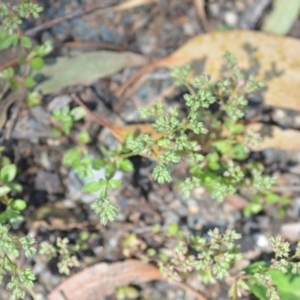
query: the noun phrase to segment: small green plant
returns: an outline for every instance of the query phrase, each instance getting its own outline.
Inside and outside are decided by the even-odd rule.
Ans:
[[[68,238],[61,239],[63,238],[58,237],[54,246],[52,243],[46,241],[41,243],[39,253],[46,256],[47,260],[50,260],[54,258],[59,258],[59,262],[57,264],[58,272],[69,276],[71,268],[80,266],[80,263],[76,255],[79,251],[83,251],[88,249],[88,242],[96,238],[96,234],[90,234],[87,232],[81,232],[79,236],[74,245],[71,245]]]
[[[18,238],[13,236],[9,231],[9,227],[5,225],[0,225],[0,285],[4,280],[5,276],[3,274],[7,273],[10,278],[6,286],[8,290],[11,290],[12,292],[10,300],[14,300],[20,298],[25,298],[25,290],[33,287],[33,281],[35,280],[35,276],[29,268],[24,269],[18,266],[18,265],[14,260],[20,256],[20,249],[22,249],[27,257],[32,256],[37,250],[32,246],[35,242],[32,238],[28,237]]]
[[[22,19],[32,17],[37,18],[42,9],[39,5],[26,1],[22,2],[24,3],[12,6],[8,4],[0,3],[0,16],[2,19],[0,34],[0,51],[14,47],[17,51],[18,55],[18,67],[16,68],[9,67],[0,72],[0,77],[6,80],[8,84],[6,88],[9,88],[13,90],[19,90],[24,99],[29,107],[40,104],[40,100],[41,96],[35,91],[32,90],[36,83],[33,75],[34,71],[42,69],[44,65],[43,57],[50,53],[52,50],[52,46],[50,40],[40,45],[34,45],[30,37],[24,35],[21,29]]]
[[[93,177],[93,170],[103,169],[103,175],[84,185],[83,192],[97,194],[97,199],[91,205],[92,210],[99,216],[102,224],[115,220],[119,208],[109,200],[110,191],[119,187],[122,182],[115,177],[118,170],[129,172],[134,169],[129,157],[145,153],[157,162],[151,174],[154,180],[160,184],[169,184],[172,180],[172,170],[176,164],[183,163],[187,171],[186,177],[178,186],[187,199],[193,189],[202,186],[211,192],[212,197],[221,203],[227,196],[239,192],[249,201],[243,215],[248,216],[258,213],[267,205],[275,205],[281,215],[290,201],[271,191],[275,180],[264,173],[263,165],[247,159],[251,149],[259,143],[260,137],[256,132],[246,130],[245,119],[248,104],[247,95],[256,91],[263,87],[263,83],[255,80],[252,76],[246,77],[238,67],[235,59],[229,52],[224,55],[226,67],[222,79],[214,83],[209,76],[199,76],[190,81],[190,66],[174,69],[172,73],[176,85],[184,85],[187,91],[183,97],[185,108],[171,107],[158,103],[150,108],[143,108],[140,112],[142,118],[149,120],[158,138],[153,138],[148,134],[141,134],[136,137],[128,135],[125,142],[114,149],[101,149],[100,157],[91,154],[87,146],[91,139],[86,129],[74,135],[77,123],[85,116],[85,111],[80,107],[71,108],[67,107],[54,111],[50,121],[53,125],[52,133],[56,137],[67,136],[77,145],[67,150],[62,160],[65,165],[71,167],[80,178]],[[206,237],[192,236],[180,230],[178,224],[171,224],[164,230],[157,224],[152,227],[152,235],[158,235],[162,241],[162,247],[158,249],[150,248],[137,233],[128,232],[123,241],[123,256],[128,257],[135,256],[144,261],[155,261],[164,275],[170,282],[180,280],[186,274],[194,270],[200,274],[203,282],[208,284],[230,276],[232,283],[228,294],[230,299],[237,300],[243,292],[249,289],[262,300],[293,299],[289,291],[284,290],[280,282],[287,282],[288,277],[300,273],[300,242],[293,253],[289,243],[284,242],[281,237],[271,237],[269,241],[275,255],[270,263],[262,262],[254,263],[235,273],[232,268],[242,257],[236,241],[242,236],[232,229],[221,232],[217,229],[208,231]],[[17,168],[4,153],[0,147],[0,283],[7,282],[6,288],[12,291],[11,300],[24,298],[26,289],[32,288],[35,277],[29,268],[21,268],[16,262],[22,250],[27,257],[35,254],[34,241],[31,237],[16,238],[10,231],[10,227],[4,223],[12,224],[23,221],[21,213],[26,207],[26,202],[17,196],[22,190],[22,186],[16,182]],[[16,48],[18,53],[18,64],[16,68],[8,67],[0,73],[0,78],[5,79],[7,84],[2,95],[9,89],[20,92],[20,105],[26,104],[32,106],[40,104],[41,97],[33,88],[36,84],[34,73],[44,67],[44,58],[52,49],[50,41],[36,46],[30,37],[24,35],[21,29],[22,19],[32,17],[36,19],[43,8],[29,1],[24,1],[16,6],[0,3],[0,50]],[[71,268],[79,266],[78,252],[86,250],[91,236],[87,233],[82,233],[77,241],[71,243],[67,238],[57,238],[53,245],[47,241],[42,243],[40,253],[49,259],[57,258],[59,272],[69,275]],[[117,292],[118,299],[136,296],[136,289],[128,287],[120,287]]]
[[[9,222],[12,224],[14,223],[23,221],[23,217],[19,213],[26,208],[26,202],[22,199],[15,198],[14,196],[22,191],[22,186],[15,181],[17,173],[17,166],[11,162],[8,157],[3,155],[3,147],[0,147],[0,203],[3,207],[0,213],[0,223],[4,223]]]
[[[60,257],[60,260],[58,264],[58,268],[59,272],[68,275],[70,274],[70,268],[75,267],[80,265],[80,264],[75,254],[80,248],[78,244],[71,246],[69,245],[69,241],[67,238],[61,239],[62,238],[57,238],[56,243],[56,247],[49,243],[50,242],[45,242],[41,243],[40,254],[42,254],[46,255],[48,260],[49,260],[58,256]]]
[[[149,134],[142,134],[135,138],[128,136],[125,143],[117,152],[105,153],[104,158],[99,160],[99,167],[105,167],[106,179],[90,182],[83,187],[84,192],[99,192],[99,198],[91,205],[95,212],[100,215],[103,224],[114,220],[118,209],[108,200],[108,190],[119,186],[120,182],[112,179],[117,169],[125,157],[129,166],[128,157],[142,153],[156,159],[156,165],[152,172],[153,179],[160,184],[172,182],[172,167],[183,161],[189,173],[179,186],[184,196],[188,198],[191,190],[202,185],[211,192],[212,197],[221,202],[229,195],[239,192],[249,201],[244,210],[246,216],[257,213],[262,210],[266,203],[273,203],[277,205],[287,205],[288,201],[270,191],[276,179],[263,174],[263,166],[255,162],[245,162],[251,148],[259,143],[260,137],[254,132],[247,130],[243,120],[247,110],[246,94],[255,92],[263,87],[263,83],[255,81],[253,77],[246,78],[236,64],[236,60],[229,52],[224,55],[227,72],[222,80],[214,83],[209,76],[200,76],[189,82],[189,66],[176,69],[171,73],[175,78],[175,84],[184,85],[188,91],[183,97],[186,105],[186,114],[177,108],[168,108],[160,102],[151,108],[143,108],[140,112],[142,117],[154,120],[152,127],[161,137],[153,140]],[[241,259],[241,254],[234,242],[242,236],[231,229],[222,234],[216,229],[208,232],[209,240],[199,237],[183,238],[183,235],[176,231],[176,243],[171,254],[158,253],[153,249],[148,249],[147,253],[141,254],[142,241],[134,234],[129,234],[124,241],[125,253],[136,252],[143,259],[157,261],[163,274],[171,281],[180,280],[183,274],[195,270],[200,273],[204,282],[209,283],[229,275],[230,270],[237,261]],[[270,242],[277,256],[268,268],[257,269],[253,276],[236,275],[235,280],[229,292],[230,299],[238,300],[243,290],[251,289],[255,284],[264,286],[268,299],[275,300],[280,297],[267,272],[273,269],[278,269],[284,272],[289,265],[295,273],[299,272],[299,264],[293,260],[299,257],[299,253],[290,257],[289,252],[279,253],[277,244],[289,249],[289,245],[271,237]],[[199,255],[191,255],[189,249],[194,249]]]

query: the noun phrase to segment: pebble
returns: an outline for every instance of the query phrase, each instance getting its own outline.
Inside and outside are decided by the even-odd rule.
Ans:
[[[272,112],[272,117],[273,121],[279,124],[280,126],[284,127],[288,127],[288,123],[286,111],[282,109],[274,109]]]
[[[170,210],[166,210],[168,211],[164,211],[162,214],[165,226],[166,225],[172,224],[174,223],[178,224],[179,222],[179,216],[174,212]]]
[[[295,116],[293,120],[293,127],[296,129],[300,129],[300,114],[299,114]]]
[[[147,35],[144,36],[139,39],[138,43],[139,47],[142,53],[148,55],[154,51],[156,49],[157,45],[157,40],[155,37]]]
[[[256,245],[260,248],[267,248],[269,244],[269,242],[265,235],[264,235],[260,233],[253,235]]]
[[[196,200],[192,199],[189,199],[187,202],[188,210],[190,214],[194,215],[198,213],[200,209],[199,208],[199,204]]]
[[[53,194],[62,193],[62,187],[61,182],[58,175],[54,173],[51,173],[42,170],[38,171],[37,176],[35,180],[35,189],[39,191],[46,191]]]
[[[196,34],[196,30],[195,25],[194,27],[192,23],[184,23],[183,26],[183,30],[185,35],[190,36],[192,36]]]
[[[220,5],[217,3],[209,3],[209,10],[210,14],[214,17],[219,17],[220,13]]]
[[[227,25],[232,27],[236,27],[236,26],[238,22],[238,17],[235,13],[231,11],[226,11],[228,12],[225,12],[224,16],[224,20]]]

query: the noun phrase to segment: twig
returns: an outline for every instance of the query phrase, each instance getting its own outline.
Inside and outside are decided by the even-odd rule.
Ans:
[[[202,25],[205,31],[207,32],[212,31],[211,27],[207,19],[204,6],[205,6],[205,1],[203,0],[194,0],[194,5],[198,14],[199,17]]]
[[[17,106],[17,107],[14,112],[11,119],[7,125],[7,129],[5,135],[5,140],[9,140],[11,137],[13,130],[15,126],[20,112],[24,102],[26,98],[26,94],[25,93],[22,97],[22,99],[18,101]]]
[[[109,5],[113,5],[118,3],[120,1],[114,0],[109,0],[105,1],[105,0],[100,3],[90,5],[86,5],[82,10],[82,8],[74,11],[74,12],[67,14],[52,20],[50,20],[44,23],[26,31],[25,32],[24,34],[30,36],[38,32],[52,27],[53,26],[58,24],[66,20],[81,16],[85,14],[91,13],[93,11],[98,9],[103,8]]]
[[[198,300],[207,300],[207,298],[202,295],[198,292],[193,289],[187,285],[181,282],[178,282],[178,281],[174,283],[176,285],[180,287],[186,291],[190,293],[195,296]]]
[[[86,110],[86,111],[96,122],[102,126],[107,128],[110,129],[114,129],[114,126],[110,124],[102,119],[101,119],[90,110],[82,101],[77,95],[73,94],[72,93],[71,97],[74,101],[75,102]]]

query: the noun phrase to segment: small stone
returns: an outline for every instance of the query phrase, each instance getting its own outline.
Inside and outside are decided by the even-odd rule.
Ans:
[[[37,173],[37,176],[35,180],[35,189],[41,191],[46,191],[53,194],[62,193],[62,187],[61,182],[58,175],[54,173],[52,173],[46,172],[42,170]]]
[[[203,187],[200,187],[193,189],[191,193],[192,195],[195,199],[201,199],[203,196],[205,192],[205,188]]]
[[[238,16],[233,12],[229,11],[224,14],[224,20],[227,25],[232,27],[236,27],[238,20]]]
[[[190,36],[192,36],[196,34],[196,30],[195,26],[192,25],[194,24],[188,23],[184,23],[183,26],[183,30],[185,35]]]
[[[210,14],[214,17],[219,17],[220,13],[220,5],[217,3],[210,3],[209,6],[209,10]]]
[[[288,120],[286,111],[282,109],[274,109],[272,113],[272,120],[277,123],[281,126],[286,127],[288,127]]]
[[[267,238],[262,234],[259,233],[259,234],[254,235],[254,238],[256,242],[256,245],[261,248],[267,248],[269,244],[269,242]]]
[[[194,199],[190,199],[187,201],[188,209],[189,213],[193,215],[197,214],[199,211],[199,204]]]
[[[139,46],[142,53],[148,55],[154,51],[157,45],[157,39],[155,37],[147,35],[146,35],[142,37],[141,38],[139,42]]]
[[[293,127],[296,129],[300,129],[300,114],[298,115],[296,115],[293,120]]]

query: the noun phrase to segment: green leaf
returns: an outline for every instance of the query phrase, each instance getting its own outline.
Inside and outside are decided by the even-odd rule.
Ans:
[[[231,147],[230,143],[226,140],[221,140],[223,141],[219,141],[214,143],[213,144],[218,151],[223,154],[230,152],[231,148]]]
[[[299,274],[293,274],[290,270],[285,274],[278,270],[273,270],[273,269],[267,272],[273,279],[273,283],[277,286],[279,294],[282,300],[300,300],[300,288],[299,290],[300,282],[300,278]],[[266,295],[267,289],[263,286],[258,284],[250,279],[247,283],[252,293],[261,300],[270,300]],[[251,275],[255,274],[258,270],[259,266],[265,269],[269,266],[266,262],[259,261],[249,266],[244,269],[246,273]]]
[[[241,144],[238,144],[234,146],[233,147],[230,154],[231,158],[233,158],[239,160],[243,160],[247,158],[249,154],[246,150],[246,148],[245,146]]]
[[[245,216],[248,217],[255,214],[259,213],[262,209],[263,208],[261,203],[257,203],[252,202],[248,203],[245,207],[243,211]]]
[[[81,158],[80,157],[79,149],[76,147],[72,148],[71,148],[66,151],[63,157],[63,161],[62,159],[63,164],[70,166],[71,166],[77,161]]]
[[[238,124],[234,126],[233,131],[235,134],[239,134],[239,133],[243,132],[243,131],[245,128],[246,127],[242,124]]]
[[[99,182],[93,181],[94,182],[87,183],[87,184],[83,186],[82,191],[86,193],[93,193],[99,191],[101,187],[101,184]]]
[[[106,187],[108,185],[108,181],[102,178],[101,178],[98,182],[101,188],[104,187]]]
[[[15,165],[14,164],[10,164],[3,167],[0,172],[0,180],[3,182],[11,182],[15,177],[17,173],[17,169]]]
[[[36,57],[32,59],[29,63],[32,69],[37,71],[42,69],[44,65],[44,61],[43,58],[39,57]]]
[[[167,228],[166,235],[170,237],[172,236],[176,236],[179,230],[178,224],[176,223],[171,223],[173,224],[169,224]]]
[[[25,201],[20,199],[15,199],[17,200],[14,200],[11,206],[14,209],[20,211],[24,210],[27,206],[27,205]]]
[[[27,78],[26,76],[25,82],[25,86],[28,88],[30,88],[34,86],[36,82],[35,81],[33,77],[32,76],[28,76]]]
[[[90,142],[91,140],[91,138],[87,130],[84,130],[80,131],[80,132],[78,136],[78,141],[83,144],[86,144]]]
[[[116,167],[114,163],[108,163],[105,167],[105,175],[107,179],[109,179],[114,175],[116,168],[114,167]]]
[[[26,36],[23,36],[20,41],[22,46],[26,48],[30,48],[32,47],[32,43],[30,38]]]
[[[29,93],[27,96],[27,105],[30,107],[32,107],[40,104],[41,102],[41,95],[38,93],[34,91],[34,92]]]
[[[128,159],[122,159],[119,161],[119,165],[120,169],[121,169],[126,172],[129,172],[133,170],[133,166],[130,160]]]
[[[112,179],[108,181],[108,187],[112,189],[118,188],[121,184],[121,180],[118,180]]]
[[[73,118],[74,121],[79,121],[81,119],[85,117],[86,113],[85,109],[83,107],[79,106],[74,108],[70,111],[70,114]]]
[[[92,164],[92,168],[96,170],[99,170],[104,167],[105,164],[103,159],[98,158],[94,160],[93,160]]]
[[[0,41],[0,50],[9,49],[7,48],[11,47],[14,40],[14,37],[12,36],[6,35],[6,37],[1,38]]]

